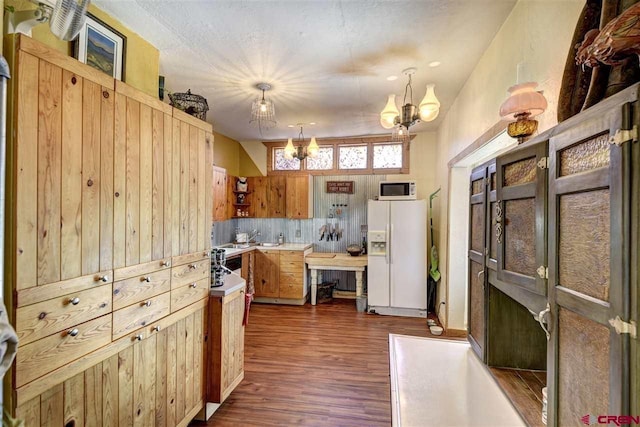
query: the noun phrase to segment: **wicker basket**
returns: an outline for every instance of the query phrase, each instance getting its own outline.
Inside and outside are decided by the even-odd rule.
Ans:
[[[334,287],[337,285],[337,282],[324,282],[318,285],[317,294],[317,302],[318,304],[322,303],[331,302],[333,299],[332,295]]]
[[[204,121],[206,120],[206,113],[209,109],[207,101],[203,96],[194,94],[193,95],[189,88],[186,93],[172,93],[168,94],[170,101],[170,105],[183,111],[195,117]]]

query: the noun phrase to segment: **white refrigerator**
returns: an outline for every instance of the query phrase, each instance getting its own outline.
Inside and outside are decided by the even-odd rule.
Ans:
[[[427,297],[427,236],[426,232],[427,216],[427,200],[385,201],[368,200],[368,256],[367,279],[369,312],[381,314],[420,317],[426,317]]]

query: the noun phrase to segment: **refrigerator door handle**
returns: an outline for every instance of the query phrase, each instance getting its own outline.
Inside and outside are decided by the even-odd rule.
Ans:
[[[390,233],[388,237],[387,238],[387,251],[389,255],[389,264],[392,264],[393,262],[392,249],[391,240],[392,242],[393,228],[393,223],[391,223],[390,226]]]
[[[388,224],[386,225],[385,236],[386,241],[385,254],[385,258],[386,264],[390,264],[390,225]]]

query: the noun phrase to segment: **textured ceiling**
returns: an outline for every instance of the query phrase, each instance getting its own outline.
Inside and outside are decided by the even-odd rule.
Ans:
[[[165,87],[173,92],[191,91],[207,97],[210,108],[208,118],[216,131],[239,140],[277,139],[297,136],[298,130],[286,127],[297,122],[317,122],[316,126],[305,126],[305,136],[343,136],[386,133],[379,123],[379,114],[389,93],[397,93],[401,104],[406,78],[401,71],[408,67],[418,67],[413,82],[413,100],[417,105],[424,95],[426,83],[436,83],[436,93],[442,104],[439,120],[413,126],[411,131],[435,130],[484,51],[514,6],[517,0],[441,0],[395,1],[354,0],[332,1],[232,1],[94,0],[95,4],[154,45],[160,52],[160,73],[166,77]],[[274,101],[278,125],[261,136],[257,128],[249,124],[250,104],[260,93],[253,86],[260,81],[271,83],[274,89],[266,94]],[[435,69],[427,66],[433,60],[443,64]],[[397,81],[386,81],[388,75],[398,75]]]

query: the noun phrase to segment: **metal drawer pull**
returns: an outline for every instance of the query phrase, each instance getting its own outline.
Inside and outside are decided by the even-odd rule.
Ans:
[[[141,282],[145,282],[149,283],[151,280],[150,276],[146,276],[141,278]]]
[[[155,332],[159,332],[161,330],[161,326],[158,325],[153,328],[153,329]]]
[[[143,306],[150,307],[152,303],[153,302],[149,300],[149,301],[142,302],[141,305]]]
[[[477,275],[477,278],[480,279],[480,276],[484,274],[484,270],[480,271]]]
[[[77,305],[80,301],[80,298],[79,297],[75,297],[71,299],[70,298],[69,303],[73,305]]]
[[[197,286],[197,284],[195,283],[193,283],[189,286],[192,288],[196,288]]]
[[[73,337],[77,336],[79,332],[80,331],[76,328],[74,328],[67,331],[67,334]]]
[[[168,267],[170,266],[170,262],[168,261],[162,261],[160,265],[164,267]]]
[[[203,256],[204,258],[208,258],[210,257],[210,253],[206,251],[204,253],[203,251]]]
[[[187,266],[191,269],[195,269],[193,270],[197,269],[197,265],[195,264],[190,264]]]
[[[141,341],[143,339],[143,335],[141,334],[139,334],[135,336],[134,339],[134,340]]]
[[[545,320],[546,315],[550,313],[551,310],[548,302],[545,310],[541,311],[539,314],[537,319],[541,327],[544,331],[546,336],[547,341],[551,340],[550,339],[550,333],[545,323],[549,323]]]
[[[102,275],[104,276],[100,276],[96,277],[95,281],[101,281],[105,283],[109,281],[109,279],[108,275]]]

